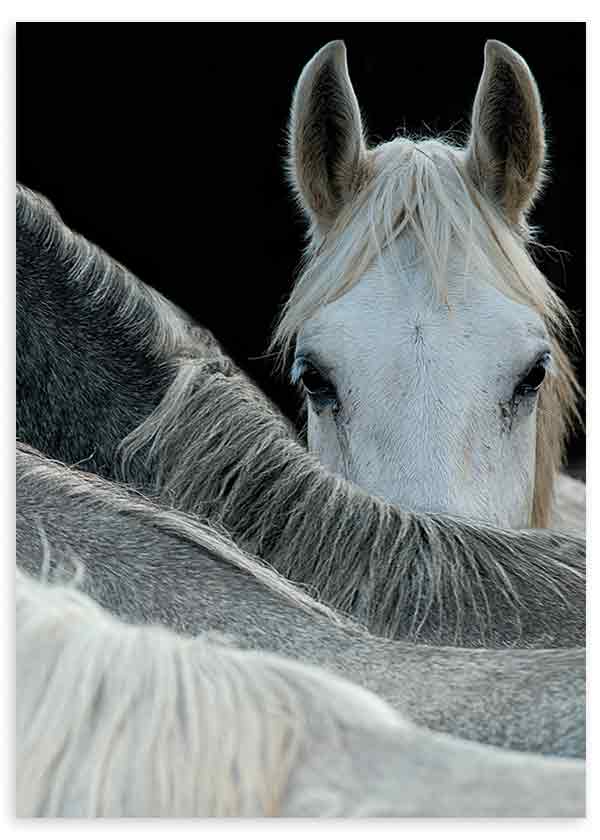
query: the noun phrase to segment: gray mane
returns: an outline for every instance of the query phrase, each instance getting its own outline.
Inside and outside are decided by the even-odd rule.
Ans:
[[[138,347],[147,348],[148,353],[158,359],[168,355],[186,341],[190,330],[190,322],[182,311],[155,290],[143,283],[127,269],[101,249],[67,227],[53,206],[46,198],[17,183],[16,190],[16,217],[17,239],[20,247],[17,251],[17,270],[31,269],[35,261],[47,267],[60,266],[63,272],[60,279],[66,297],[70,289],[77,297],[80,308],[88,295],[90,312],[100,305],[113,317],[116,327],[125,332],[134,332]]]
[[[154,481],[148,490],[170,506],[221,522],[237,543],[263,558],[292,581],[308,585],[320,600],[357,618],[378,635],[447,644],[476,645],[570,646],[585,643],[585,578],[584,543],[580,538],[548,531],[507,531],[450,517],[402,512],[326,471],[293,439],[287,424],[254,387],[225,357],[181,360],[179,370],[159,408],[122,442],[123,479],[136,486],[138,464],[149,465]]]
[[[25,508],[35,496],[50,493],[58,497],[63,496],[76,498],[79,517],[83,523],[99,508],[108,521],[112,516],[124,522],[132,520],[164,533],[187,546],[192,551],[198,551],[242,573],[250,574],[268,591],[313,616],[323,616],[342,627],[351,625],[343,617],[327,606],[316,601],[258,559],[240,550],[224,530],[215,523],[158,506],[150,500],[128,488],[48,459],[40,452],[25,444],[16,443],[18,494],[24,486],[30,488],[28,497],[19,496]],[[139,597],[137,574],[130,574],[126,582],[128,590],[127,601],[131,604],[131,619],[141,620],[145,617],[135,612]],[[58,572],[51,560],[46,574]],[[45,508],[39,497],[37,501],[40,512]],[[107,568],[105,572],[108,580],[113,572]],[[40,572],[40,568],[34,567],[29,571]],[[33,486],[42,489],[33,494]],[[180,632],[185,629],[184,625],[177,625]],[[56,515],[62,515],[59,507]]]
[[[64,584],[74,578],[83,592],[122,620],[134,625],[159,624],[191,637],[210,631],[226,634],[238,647],[256,649],[327,669],[375,693],[416,724],[469,739],[508,748],[581,758],[585,748],[585,650],[481,650],[440,647],[379,638],[317,603],[281,577],[235,547],[213,527],[172,509],[168,510],[126,488],[46,459],[26,447],[17,447],[17,565],[31,575]]]

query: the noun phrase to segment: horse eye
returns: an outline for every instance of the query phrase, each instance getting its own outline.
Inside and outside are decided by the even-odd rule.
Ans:
[[[515,390],[515,394],[519,396],[528,396],[537,393],[545,378],[550,361],[550,354],[546,353],[541,357],[537,361],[521,381]]]
[[[310,394],[316,394],[321,393],[329,389],[329,384],[325,378],[315,368],[309,367],[301,374],[300,380],[305,390]]]
[[[337,401],[337,396],[335,388],[329,380],[314,366],[305,360],[301,361],[297,360],[293,377],[294,381],[300,382],[303,388],[310,398],[322,404]]]

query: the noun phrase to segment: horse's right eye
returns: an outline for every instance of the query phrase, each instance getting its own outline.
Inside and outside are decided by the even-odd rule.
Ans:
[[[331,390],[331,386],[322,374],[315,368],[308,366],[300,376],[300,381],[306,392],[313,395],[320,394]]]

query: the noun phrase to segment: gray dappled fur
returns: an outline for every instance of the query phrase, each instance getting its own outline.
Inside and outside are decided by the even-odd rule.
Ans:
[[[25,446],[17,447],[17,560],[20,567],[34,576],[44,573],[61,581],[75,562],[80,569],[81,588],[104,607],[130,623],[161,623],[181,633],[196,635],[209,629],[231,635],[237,644],[287,656],[304,663],[322,666],[378,694],[415,723],[469,739],[504,747],[581,758],[585,749],[585,650],[479,650],[436,647],[378,638],[318,603],[221,537],[212,524],[159,506],[128,489],[48,460]]]
[[[43,584],[17,571],[17,815],[77,817],[176,816],[583,816],[585,812],[585,774],[583,762],[529,756],[476,745],[414,727],[373,695],[326,672],[264,653],[241,651],[212,636],[188,640],[157,627],[126,626],[112,617],[74,587]]]
[[[17,189],[17,437],[53,457],[115,480],[119,476],[168,505],[220,521],[237,541],[293,580],[309,587],[318,598],[364,622],[373,633],[441,644],[551,646],[583,645],[585,637],[585,589],[584,544],[581,539],[550,532],[509,532],[445,516],[431,516],[401,512],[327,472],[297,443],[289,426],[248,379],[235,370],[204,331],[187,321],[182,313],[83,238],[69,231],[49,203],[30,190]],[[116,466],[119,444],[124,460],[122,470]]]
[[[55,457],[109,477],[113,476],[114,452],[121,439],[134,428],[157,406],[173,374],[163,363],[173,349],[181,344],[185,324],[180,317],[166,318],[162,311],[172,307],[157,292],[146,286],[105,253],[65,226],[49,202],[32,191],[17,185],[16,204],[16,437]]]

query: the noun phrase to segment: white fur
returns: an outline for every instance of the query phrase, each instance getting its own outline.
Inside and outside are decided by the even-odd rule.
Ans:
[[[397,274],[385,259],[364,275],[362,280],[342,297],[320,310],[299,333],[296,354],[322,358],[335,381],[342,408],[318,412],[309,400],[308,444],[324,464],[380,497],[407,510],[451,513],[504,526],[521,527],[529,523],[534,487],[536,427],[535,400],[524,402],[515,416],[503,417],[502,403],[509,404],[518,378],[537,356],[551,347],[542,320],[527,308],[506,298],[491,286],[481,286],[470,276],[449,286],[450,308],[432,299],[430,282],[417,270]]]
[[[267,654],[239,650],[213,636],[197,639],[182,638],[160,627],[125,626],[72,586],[42,584],[17,571],[17,595],[16,808],[18,817],[225,816],[583,816],[586,778],[582,761],[537,757],[469,743],[413,726],[373,694],[323,670]]]

